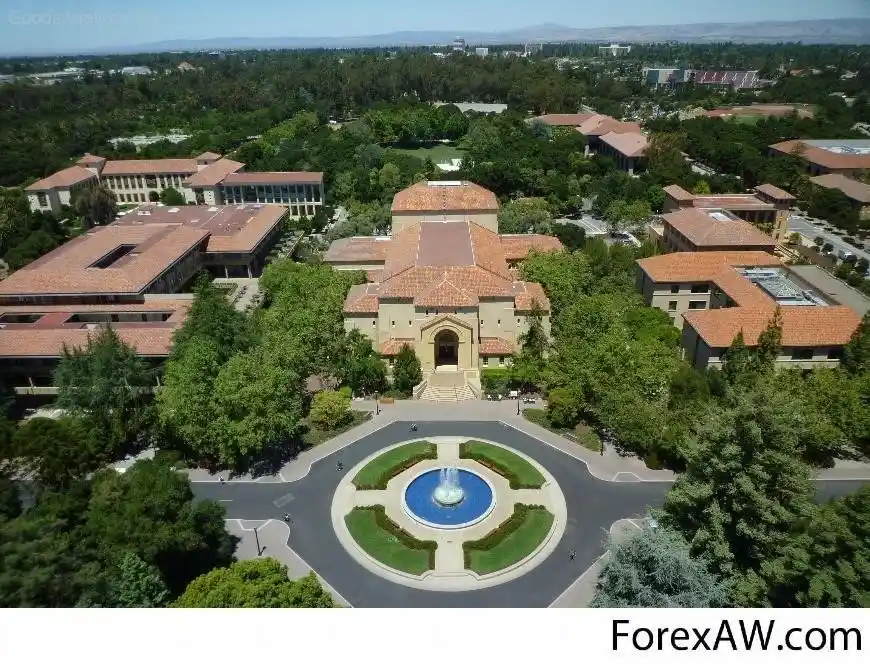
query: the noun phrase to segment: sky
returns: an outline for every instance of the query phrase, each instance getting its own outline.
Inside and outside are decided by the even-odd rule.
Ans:
[[[575,28],[588,28],[629,25],[660,25],[711,22],[870,17],[870,0],[551,0],[327,0],[319,2],[295,0],[155,0],[0,0],[0,53],[83,51],[121,45],[136,45],[165,40],[228,37],[287,37],[356,36],[408,30],[434,30],[495,32],[554,22]]]

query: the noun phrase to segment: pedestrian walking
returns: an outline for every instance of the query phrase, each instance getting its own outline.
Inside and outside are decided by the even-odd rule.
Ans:
[[[225,482],[223,476],[219,476],[219,481],[222,486]]]
[[[285,513],[283,516],[283,518],[284,522],[288,524],[292,523],[292,520],[289,514]]]
[[[569,553],[569,559],[570,561],[574,561],[576,556],[576,554],[575,550],[572,549]]]

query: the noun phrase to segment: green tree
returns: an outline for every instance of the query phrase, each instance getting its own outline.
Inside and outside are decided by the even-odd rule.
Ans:
[[[94,472],[101,466],[112,460],[113,452],[110,444],[89,432],[81,419],[69,417],[58,419],[32,418],[21,425],[14,434],[11,451],[15,469],[26,477],[35,479],[42,487],[50,489],[62,489]]]
[[[801,461],[805,429],[802,403],[787,393],[757,392],[738,396],[734,406],[712,409],[699,424],[689,451],[687,469],[666,496],[664,523],[680,531],[689,542],[694,556],[706,559],[713,573],[721,578],[733,580],[733,601],[737,606],[757,605],[767,592],[761,574],[764,564],[783,556],[794,527],[812,511],[812,490],[809,467]]]
[[[172,187],[168,187],[161,191],[159,198],[160,202],[167,206],[178,206],[185,205],[186,201],[183,195],[179,191]]]
[[[414,350],[408,344],[404,344],[395,358],[392,373],[392,380],[393,388],[405,396],[411,396],[414,387],[422,381],[422,372],[420,362]]]
[[[157,568],[141,559],[135,552],[128,552],[121,559],[111,586],[111,599],[114,607],[127,608],[156,608],[163,607],[168,603],[169,593]]]
[[[689,545],[678,532],[660,526],[654,529],[646,527],[636,534],[620,542],[610,539],[609,549],[610,555],[600,573],[591,607],[598,608],[636,607],[641,608],[706,608],[727,606],[728,588],[709,572],[703,560],[691,556]]]
[[[12,480],[5,476],[0,475],[0,524],[7,520],[13,519],[19,516],[22,510],[22,506],[16,483]]]
[[[123,454],[123,448],[146,427],[149,419],[148,403],[154,382],[152,372],[148,370],[134,348],[122,341],[114,329],[106,326],[95,336],[89,336],[85,347],[64,348],[58,365],[54,373],[54,382],[58,389],[57,405],[92,424],[99,435],[117,455]]]
[[[550,390],[547,396],[547,417],[551,424],[558,427],[573,428],[580,420],[581,410],[583,405],[582,400],[575,392],[568,388],[555,388]]]
[[[858,327],[845,347],[842,363],[844,369],[850,373],[855,374],[862,374],[870,372],[870,313],[865,313]]]
[[[735,337],[731,344],[722,355],[722,373],[729,385],[736,385],[752,371],[753,367],[753,356],[752,352],[745,344],[742,329]]]
[[[102,185],[97,185],[80,192],[73,202],[73,208],[76,214],[82,217],[86,227],[90,228],[96,225],[105,225],[116,218],[118,210],[115,194]]]
[[[373,348],[371,339],[363,334],[357,329],[352,329],[344,338],[336,371],[342,385],[348,386],[355,394],[365,395],[383,391],[386,387],[386,368],[384,362]]]
[[[712,192],[709,184],[705,179],[699,179],[692,188],[692,193],[700,195],[708,195]]]
[[[864,485],[858,491],[827,503],[818,508],[811,518],[790,541],[784,555],[762,568],[769,588],[767,603],[776,607],[870,607],[870,485]]]
[[[312,573],[295,581],[288,579],[287,567],[272,557],[260,559],[240,561],[228,567],[216,569],[194,580],[172,606],[179,608],[330,608],[335,606],[332,597],[323,588],[316,576]]]
[[[144,561],[157,567],[170,593],[177,595],[191,580],[215,568],[232,564],[236,539],[225,530],[225,510],[215,501],[195,501],[187,475],[175,471],[167,465],[152,460],[138,462],[122,474],[111,470],[101,471],[94,479],[86,516],[86,531],[97,540],[104,559],[113,563],[118,555],[134,552]]]
[[[757,346],[755,350],[756,366],[760,372],[764,373],[772,371],[775,367],[775,363],[781,351],[782,331],[782,316],[781,309],[777,306],[765,329],[759,336]]]
[[[504,234],[549,233],[552,216],[549,205],[546,199],[535,197],[526,197],[506,202],[498,214],[498,225],[500,233]]]
[[[350,407],[351,403],[350,398],[337,391],[325,390],[314,395],[310,413],[310,419],[315,426],[323,430],[335,430],[348,422],[351,418]]]
[[[519,337],[520,351],[512,360],[512,374],[517,381],[525,387],[538,386],[542,381],[544,376],[546,363],[546,356],[549,346],[549,339],[543,325],[544,313],[539,304],[533,300],[531,309],[526,317],[528,324],[527,330]]]

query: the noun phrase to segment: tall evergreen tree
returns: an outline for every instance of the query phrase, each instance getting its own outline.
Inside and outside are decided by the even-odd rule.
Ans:
[[[134,552],[128,552],[122,558],[117,568],[117,573],[112,583],[111,590],[111,598],[114,606],[124,608],[154,608],[163,607],[168,603],[169,593],[158,569],[144,561]]]
[[[392,374],[393,388],[404,395],[409,396],[412,392],[414,387],[422,381],[422,372],[420,362],[415,352],[408,344],[404,344],[395,358]]]

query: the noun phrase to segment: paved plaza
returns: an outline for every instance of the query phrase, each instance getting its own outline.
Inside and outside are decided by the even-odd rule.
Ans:
[[[601,456],[516,416],[516,404],[507,402],[468,402],[452,405],[405,402],[383,408],[371,421],[302,454],[273,477],[256,479],[242,478],[218,482],[218,478],[201,471],[189,472],[197,498],[218,500],[226,507],[229,527],[243,537],[239,556],[250,557],[252,532],[242,530],[259,524],[264,527],[258,532],[264,556],[272,555],[289,564],[291,577],[297,577],[310,568],[341,598],[341,604],[359,607],[577,607],[587,605],[610,529],[622,520],[632,519],[638,524],[651,508],[660,507],[674,477],[669,471],[650,471],[637,459],[608,452]],[[410,439],[445,437],[475,438],[503,444],[534,460],[553,476],[564,496],[567,513],[563,535],[544,561],[521,577],[489,588],[457,592],[427,591],[392,582],[368,570],[343,547],[334,530],[331,512],[336,490],[348,472],[376,452]],[[856,490],[867,476],[864,469],[853,469],[848,480],[818,480],[819,499],[837,496]],[[280,520],[286,512],[292,517],[289,527]],[[410,434],[410,422],[418,424],[418,431]]]

